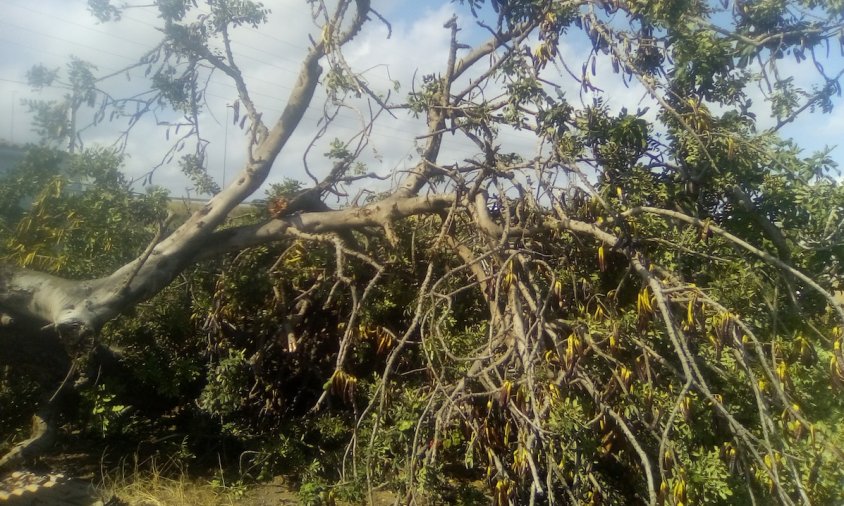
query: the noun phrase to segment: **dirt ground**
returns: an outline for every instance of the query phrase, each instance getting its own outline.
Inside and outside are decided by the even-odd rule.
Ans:
[[[298,494],[291,490],[289,486],[282,477],[278,477],[269,483],[259,485],[249,490],[245,495],[241,504],[249,506],[269,506],[280,505],[284,506],[301,504]],[[401,504],[397,496],[389,491],[378,490],[373,493],[373,506],[391,506]],[[349,504],[342,501],[337,501],[337,506],[345,506]]]
[[[141,462],[144,471],[137,471],[139,462],[132,462],[119,466],[84,451],[70,451],[66,448],[41,458],[36,464],[0,473],[0,506],[28,506],[33,505],[52,506],[241,506],[285,506],[302,504],[296,485],[280,475],[267,482],[238,486],[222,487],[207,478],[191,478],[184,472],[167,465],[167,460],[159,465]],[[392,506],[400,503],[396,495],[388,491],[378,490],[372,496],[373,506]],[[337,500],[335,506],[352,506],[352,504]]]
[[[54,505],[69,506],[179,506],[185,505],[208,506],[240,505],[247,506],[294,506],[302,503],[298,494],[282,476],[269,482],[258,484],[233,492],[220,491],[209,484],[156,478],[128,483],[95,486],[90,479],[70,477],[62,473],[51,473],[20,470],[0,476],[0,505],[5,506]],[[373,496],[374,506],[391,506],[399,503],[398,498],[390,492],[376,491]],[[343,506],[349,504],[337,500],[337,506]]]

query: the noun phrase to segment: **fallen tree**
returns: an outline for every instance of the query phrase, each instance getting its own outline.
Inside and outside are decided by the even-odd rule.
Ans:
[[[834,425],[844,412],[831,390],[815,402],[821,370],[830,389],[844,381],[841,335],[844,313],[831,294],[842,289],[844,195],[827,152],[805,158],[777,132],[809,109],[831,110],[840,75],[829,74],[816,50],[837,42],[843,19],[840,7],[804,2],[722,5],[698,1],[631,2],[471,1],[460,4],[490,40],[472,45],[462,38],[463,17],[443,21],[450,40],[443,67],[426,75],[407,97],[380,92],[346,61],[342,51],[370,24],[386,22],[368,0],[342,0],[333,5],[311,2],[321,34],[312,40],[295,84],[274,123],[256,107],[232,46],[235,27],[246,24],[258,28],[270,13],[252,2],[157,2],[165,40],[140,64],[154,68],[155,95],[140,112],[156,104],[182,111],[197,152],[183,159],[186,171],[215,195],[175,229],[163,222],[146,247],[114,271],[93,279],[70,279],[34,269],[25,251],[0,266],[0,307],[8,324],[25,323],[53,333],[74,358],[87,356],[104,324],[162,291],[192,263],[288,239],[333,250],[332,289],[350,293],[345,323],[338,328],[334,372],[317,406],[332,394],[352,402],[358,378],[348,372],[350,350],[366,331],[363,313],[396,255],[419,255],[430,264],[410,285],[416,290],[403,327],[379,333],[389,352],[356,423],[370,425],[370,441],[351,440],[350,449],[374,443],[394,397],[403,355],[418,342],[430,378],[405,457],[407,497],[425,494],[418,480],[451,450],[441,445],[455,430],[469,466],[483,471],[497,503],[528,501],[685,503],[689,500],[807,503],[834,499],[842,432]],[[272,200],[266,220],[246,225],[227,225],[228,216],[267,181],[279,156],[323,86],[330,109],[365,103],[369,113],[362,131],[341,144],[331,166],[311,186]],[[209,71],[225,74],[235,86],[246,123],[246,163],[227,186],[217,189],[206,173],[199,124],[204,80]],[[415,163],[389,188],[364,202],[330,208],[326,198],[345,194],[343,188],[382,177],[358,170],[372,126],[384,113],[423,116],[426,126]],[[640,89],[656,112],[610,110],[599,86],[615,77]],[[809,91],[797,89],[781,63],[785,56],[812,62],[820,83]],[[484,313],[471,332],[448,318],[469,297]],[[776,121],[764,130],[751,99],[757,84]],[[508,151],[516,134],[531,139],[535,152]],[[468,347],[457,352],[446,345],[458,331],[470,335]],[[455,157],[452,136],[476,151],[470,158]],[[575,66],[566,52],[569,39],[585,50]],[[407,249],[409,222],[426,243]],[[118,8],[96,2],[102,20],[119,15]],[[347,274],[353,262],[368,266],[365,280]],[[127,105],[103,94],[100,111]],[[81,96],[100,96],[99,81],[90,80]],[[619,469],[635,470],[636,479],[613,479]],[[694,418],[706,411],[714,421],[707,427]],[[317,305],[299,305],[300,317]],[[364,458],[369,478],[376,463]],[[303,288],[296,301],[311,301]],[[27,444],[44,443],[37,433]],[[726,478],[727,468],[742,479]]]

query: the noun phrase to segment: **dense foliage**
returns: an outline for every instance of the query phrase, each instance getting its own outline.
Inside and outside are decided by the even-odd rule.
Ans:
[[[121,351],[121,372],[84,385],[81,408],[73,422],[108,437],[175,430],[195,453],[209,436],[237,447],[243,477],[266,478],[279,471],[298,474],[306,500],[360,499],[383,483],[416,503],[474,503],[483,495],[497,504],[555,501],[564,504],[835,504],[844,500],[844,310],[831,295],[844,289],[844,189],[829,153],[806,154],[778,132],[802,112],[831,110],[841,85],[824,67],[824,47],[840,45],[844,3],[803,0],[721,3],[692,0],[629,1],[471,0],[459,4],[505,41],[473,60],[458,39],[457,21],[450,21],[452,52],[444,72],[428,72],[405,97],[384,99],[346,63],[327,25],[324,85],[331,108],[368,96],[371,105],[426,118],[431,131],[419,148],[421,162],[397,191],[454,195],[452,209],[323,233],[290,228],[280,240],[196,261],[160,293],[104,326],[95,341]],[[100,150],[66,155],[39,148],[0,186],[4,260],[76,278],[100,276],[124,264],[168,230],[162,193],[132,194],[119,173],[120,155]],[[243,82],[237,67],[209,47],[240,25],[260,26],[269,12],[253,2],[210,2],[195,20],[195,2],[157,2],[167,38],[151,60],[156,105],[184,112],[187,124],[198,122],[205,62]],[[319,191],[324,195],[367,176],[361,157],[365,136],[332,143]],[[325,209],[292,209],[304,186],[292,180],[269,191],[267,206],[251,206],[226,224],[230,229]],[[611,110],[598,85],[615,77],[643,88],[658,111]],[[39,395],[34,384],[13,376],[6,364],[0,414]],[[440,160],[443,134],[461,136],[478,151],[471,160]],[[218,191],[203,170],[204,144],[195,129],[196,152],[182,160],[187,173],[210,191]],[[514,131],[533,132],[537,153],[505,152],[503,136]],[[559,54],[566,37],[587,41],[581,72]],[[782,62],[789,57],[818,81],[803,90]],[[574,78],[587,101],[565,96],[562,82]],[[71,193],[64,173],[88,177],[87,187]],[[259,139],[264,134],[247,95],[240,95]],[[102,20],[119,15],[119,8],[93,1]],[[489,61],[467,80],[460,74],[486,56]],[[0,418],[3,430],[13,434],[21,420]],[[774,124],[765,129],[758,116],[770,114]],[[321,2],[311,2],[318,15],[329,11]]]

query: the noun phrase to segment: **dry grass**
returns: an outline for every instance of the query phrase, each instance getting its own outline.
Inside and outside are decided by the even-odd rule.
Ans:
[[[119,468],[109,471],[103,470],[100,490],[105,497],[115,496],[125,503],[134,506],[224,506],[242,504],[241,500],[244,489],[234,487],[230,488],[203,480],[191,478],[181,464],[172,459],[165,461],[163,464],[154,458],[150,458],[142,462],[123,463]]]

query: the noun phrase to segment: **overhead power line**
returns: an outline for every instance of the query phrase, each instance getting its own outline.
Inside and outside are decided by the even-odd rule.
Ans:
[[[0,24],[10,26],[16,29],[25,31],[36,34],[40,37],[48,38],[75,45],[76,46],[97,51],[101,53],[110,55],[119,58],[132,61],[133,58],[98,47],[92,46],[68,39],[26,27],[23,27],[0,18]]]
[[[147,45],[137,41],[103,30],[97,29],[85,24],[73,21],[64,17],[45,11],[33,8],[29,5],[13,2],[7,0],[5,3],[16,8],[30,12],[39,16],[46,17],[57,20],[64,23],[79,27],[87,31],[106,35],[110,37],[143,47],[147,47]]]

